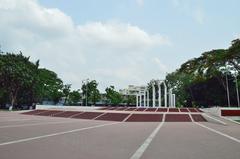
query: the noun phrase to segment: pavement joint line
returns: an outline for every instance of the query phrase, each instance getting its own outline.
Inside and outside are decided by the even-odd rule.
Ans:
[[[208,130],[220,135],[232,140],[240,144],[240,140],[236,138],[231,136],[219,131],[204,125],[197,122],[193,122],[196,124],[204,128],[208,129]]]
[[[220,120],[210,116],[204,113],[203,115],[202,113],[202,115],[214,120],[224,125],[228,125],[226,123]]]
[[[55,124],[68,123],[73,123],[78,121],[61,121],[63,122],[60,121],[58,122],[45,122],[39,123],[25,124],[14,125],[10,125],[0,126],[0,129],[5,128],[10,128],[19,127],[32,126],[47,125]]]
[[[132,116],[133,112],[129,114],[122,122],[125,122]]]
[[[191,114],[188,114],[192,122],[194,122],[194,120]]]
[[[166,117],[166,113],[163,113],[162,123],[163,122],[165,122]]]
[[[90,120],[95,120],[104,115],[108,113],[109,112],[104,112],[106,113],[103,113],[99,115],[92,119]]]
[[[152,141],[153,139],[161,128],[163,126],[164,122],[163,121],[158,124],[158,125],[153,131],[147,138],[144,142],[131,157],[130,159],[139,159],[141,158],[143,154],[146,150]]]
[[[85,113],[85,111],[81,112],[80,112],[76,114],[74,114],[66,118],[72,118],[81,114]]]
[[[122,122],[113,122],[115,123],[102,124],[88,127],[76,129],[71,130],[67,131],[60,132],[56,133],[50,134],[39,136],[28,138],[21,139],[7,142],[0,143],[0,146],[4,146],[18,143],[26,142],[30,141],[35,140],[46,138],[56,136],[68,134],[82,131],[87,130],[93,129],[95,128],[99,128],[101,127],[113,125],[119,124]]]

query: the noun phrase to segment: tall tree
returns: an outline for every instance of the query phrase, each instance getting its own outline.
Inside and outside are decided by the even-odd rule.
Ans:
[[[27,87],[33,87],[35,84],[35,79],[39,63],[38,61],[35,63],[30,62],[29,57],[24,57],[21,52],[18,54],[8,53],[4,54],[0,54],[0,82],[2,87],[9,95],[11,105],[13,108],[16,104],[19,91],[20,90]]]

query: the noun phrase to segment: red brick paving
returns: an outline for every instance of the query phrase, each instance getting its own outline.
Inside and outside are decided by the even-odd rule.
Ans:
[[[189,115],[187,114],[166,114],[165,121],[166,122],[191,122],[191,119]]]
[[[169,112],[179,112],[179,109],[177,108],[169,108]]]
[[[195,122],[206,122],[207,121],[202,115],[198,114],[191,114],[192,117]]]
[[[194,108],[189,108],[187,109],[191,112],[199,112]]]
[[[63,117],[67,118],[77,114],[82,113],[78,111],[65,111],[65,112],[58,114],[52,115],[55,117]]]
[[[136,108],[138,109],[134,111],[143,111],[147,109],[148,108]]]
[[[73,117],[73,118],[86,119],[93,119],[102,114],[104,113],[96,112],[86,112],[81,114],[80,114]]]
[[[51,116],[58,113],[63,112],[63,111],[54,110],[52,111],[46,111],[42,113],[36,115],[45,116]]]
[[[149,108],[144,111],[150,112],[154,112],[158,109],[156,108]]]
[[[47,111],[48,110],[35,110],[31,111],[22,113],[23,114],[29,115],[33,115]]]
[[[136,107],[132,107],[132,108],[127,109],[124,111],[132,111],[136,109]]]
[[[98,118],[96,118],[96,120],[100,120],[115,121],[122,121],[130,114],[120,113],[107,113],[103,115]]]
[[[188,112],[190,111],[186,108],[180,108],[180,112]]]
[[[157,112],[167,112],[168,110],[168,108],[158,108]]]
[[[130,122],[161,122],[163,117],[163,114],[133,114],[125,121]]]

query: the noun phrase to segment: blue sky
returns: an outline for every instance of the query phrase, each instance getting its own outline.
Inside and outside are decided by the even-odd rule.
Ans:
[[[114,85],[118,88],[127,87],[128,84],[144,85],[153,78],[157,78],[164,79],[166,72],[172,72],[188,59],[199,56],[202,52],[217,48],[227,48],[232,40],[240,37],[240,1],[236,0],[220,1],[212,0],[113,0],[34,0],[0,0],[0,17],[2,19],[0,29],[5,38],[0,41],[3,50],[8,51],[17,51],[22,50],[26,55],[30,55],[33,60],[40,59],[42,67],[46,67],[57,72],[61,78],[68,83],[72,83],[74,88],[81,88],[81,81],[86,78],[97,79],[101,90],[110,85]],[[13,38],[15,34],[18,38]]]

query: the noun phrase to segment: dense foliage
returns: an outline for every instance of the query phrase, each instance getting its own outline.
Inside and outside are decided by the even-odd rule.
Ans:
[[[239,89],[240,84],[239,80],[240,62],[240,40],[238,39],[232,41],[231,46],[227,49],[221,49],[213,50],[203,53],[200,57],[189,60],[183,64],[182,64],[180,68],[173,72],[167,75],[166,80],[169,87],[173,88],[174,93],[176,94],[177,102],[177,106],[212,106],[216,105],[220,106],[224,106],[228,105],[227,90],[229,87],[230,104],[236,107],[237,103],[236,82]]]
[[[31,62],[29,57],[25,57],[21,52],[19,54],[7,53],[1,53],[0,56],[0,106],[4,108],[6,104],[10,105],[14,107],[21,107],[24,105],[30,106],[34,103],[41,103],[44,101],[53,101],[56,105],[61,99],[65,98],[64,104],[70,103],[74,104],[78,103],[80,99],[80,95],[79,91],[71,91],[70,89],[71,85],[64,85],[61,79],[57,75],[57,74],[52,71],[48,70],[44,68],[39,68],[39,61],[35,62],[36,63]]]

